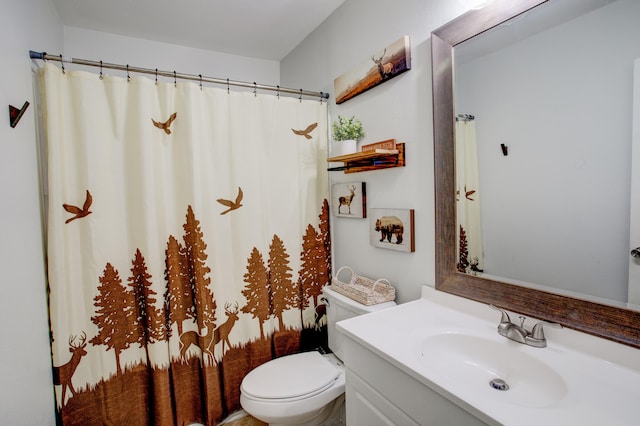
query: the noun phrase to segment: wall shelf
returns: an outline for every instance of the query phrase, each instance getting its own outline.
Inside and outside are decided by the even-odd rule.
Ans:
[[[399,143],[395,145],[398,152],[393,154],[372,152],[359,152],[351,154],[328,158],[327,162],[342,162],[344,166],[333,167],[329,167],[327,171],[344,171],[344,173],[353,173],[372,170],[405,166],[405,143]]]

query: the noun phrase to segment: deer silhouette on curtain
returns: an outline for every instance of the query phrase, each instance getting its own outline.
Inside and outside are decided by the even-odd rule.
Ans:
[[[189,83],[157,83],[144,77],[121,78],[66,70],[47,63],[38,71],[47,149],[47,243],[53,364],[59,423],[64,424],[214,424],[239,407],[239,386],[243,377],[252,369],[274,357],[314,348],[326,343],[326,328],[316,324],[321,288],[331,280],[326,164],[327,112],[325,103],[203,87]],[[317,125],[307,136],[294,131],[307,128]]]

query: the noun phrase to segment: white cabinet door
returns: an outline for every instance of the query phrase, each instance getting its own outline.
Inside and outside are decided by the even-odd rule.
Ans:
[[[347,425],[386,426],[420,426],[414,421],[402,411],[381,395],[365,382],[352,372],[347,369],[346,390]]]

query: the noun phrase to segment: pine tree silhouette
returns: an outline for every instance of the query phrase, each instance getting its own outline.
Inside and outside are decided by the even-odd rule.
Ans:
[[[184,246],[181,253],[186,259],[190,287],[192,292],[195,309],[195,318],[200,331],[208,325],[214,328],[216,321],[215,311],[217,306],[212,292],[208,287],[211,281],[208,275],[211,271],[205,262],[208,256],[205,251],[207,246],[203,239],[203,234],[200,228],[200,222],[196,219],[191,206],[189,204],[186,218],[186,222],[183,226],[185,232],[184,237]]]
[[[284,244],[278,236],[274,234],[270,248],[268,264],[269,272],[269,281],[272,292],[272,304],[273,314],[278,318],[280,331],[284,331],[283,312],[289,308],[298,306],[298,289],[291,280],[292,276],[291,272],[292,270],[289,266],[289,256],[286,252]]]
[[[313,296],[313,302],[314,306],[318,306],[318,297],[322,292],[322,288],[326,283],[326,274],[325,263],[326,259],[323,239],[312,225],[308,225],[307,229],[303,238],[302,249],[300,257],[301,263],[301,268],[299,274],[299,281],[301,289],[301,293],[300,310],[309,306],[309,298]]]
[[[165,278],[167,285],[164,295],[164,305],[167,312],[167,329],[170,330],[173,323],[177,324],[179,336],[183,333],[183,322],[188,319],[195,317],[194,302],[193,304],[194,296],[189,281],[187,260],[184,254],[184,250],[175,237],[170,236],[167,245],[165,260]]]
[[[247,283],[242,291],[243,296],[246,298],[247,302],[240,311],[251,314],[253,318],[257,318],[259,322],[260,332],[260,338],[265,339],[263,323],[271,317],[271,291],[268,278],[268,273],[262,255],[257,248],[254,247],[248,260],[247,271],[244,275],[244,282]]]
[[[163,314],[162,310],[154,306],[157,298],[153,297],[157,294],[151,287],[152,283],[151,280],[152,276],[147,272],[146,262],[139,249],[137,249],[132,262],[131,275],[128,280],[135,302],[133,309],[136,315],[134,324],[135,330],[135,341],[140,347],[144,347],[147,359],[147,364],[151,365],[148,348],[148,344],[162,340],[166,340]]]
[[[460,232],[459,243],[459,261],[457,266],[458,272],[466,272],[467,267],[469,266],[468,255],[468,246],[466,234],[464,229],[461,224],[459,227]]]
[[[331,254],[330,220],[329,209],[329,204],[327,199],[323,199],[323,204],[319,218],[320,219],[319,226],[319,238],[323,241],[324,251],[324,258],[323,265],[321,265],[320,270],[325,271],[325,277],[321,278],[322,286],[330,283],[332,275]]]
[[[94,297],[94,306],[96,306],[96,315],[91,317],[92,322],[98,327],[98,334],[89,341],[95,346],[104,344],[108,349],[114,349],[116,360],[117,373],[121,375],[120,355],[122,351],[130,347],[135,331],[133,325],[135,321],[134,300],[133,295],[123,285],[118,272],[111,264],[107,263],[102,276],[99,278],[98,295]]]

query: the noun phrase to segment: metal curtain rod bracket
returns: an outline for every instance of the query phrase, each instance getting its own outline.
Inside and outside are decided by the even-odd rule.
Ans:
[[[475,120],[475,116],[470,114],[458,114],[456,117],[456,121],[470,121]]]
[[[242,87],[276,92],[293,94],[301,96],[318,97],[321,99],[329,99],[329,94],[324,92],[308,91],[300,89],[295,89],[278,86],[267,85],[224,79],[181,73],[177,73],[174,71],[164,71],[109,63],[75,58],[66,58],[61,55],[52,55],[42,52],[30,51],[30,59],[37,59],[71,63],[81,65],[98,67],[123,71],[140,73],[179,79],[196,81],[200,84],[204,82]]]

